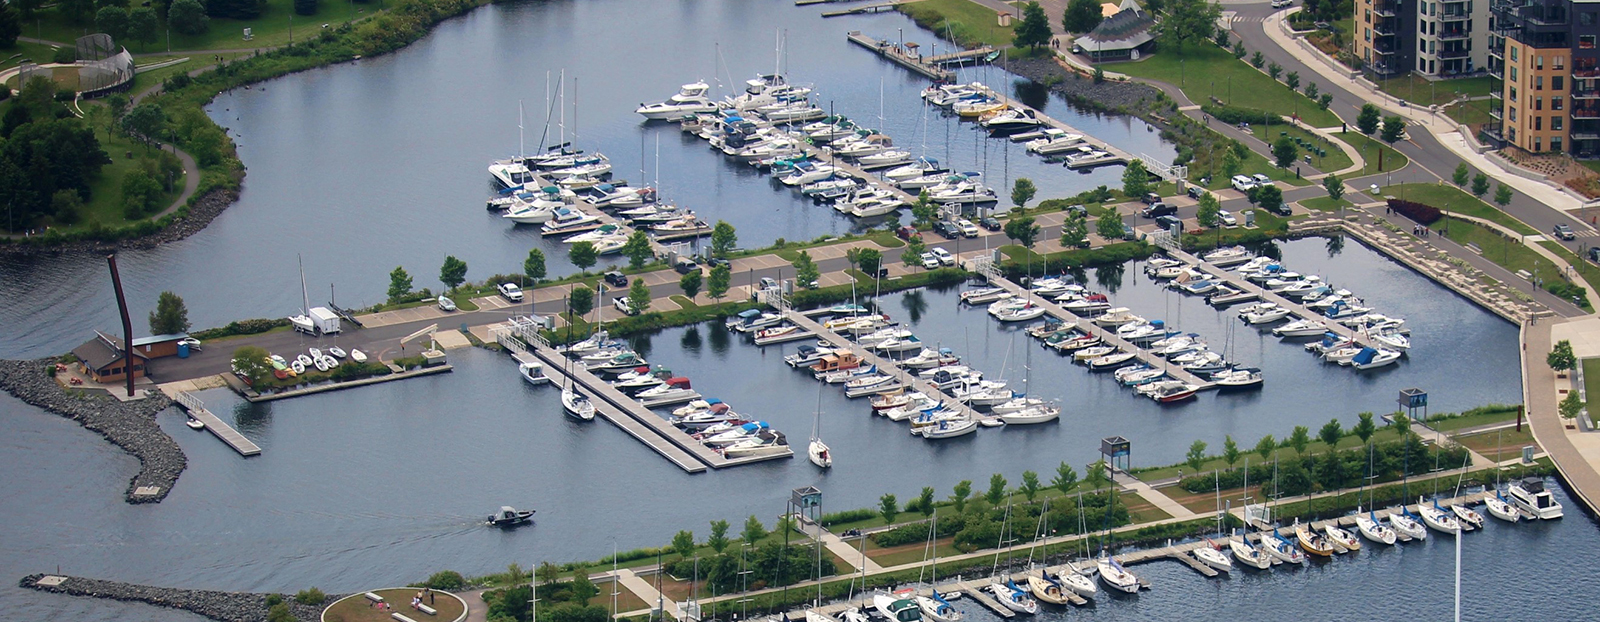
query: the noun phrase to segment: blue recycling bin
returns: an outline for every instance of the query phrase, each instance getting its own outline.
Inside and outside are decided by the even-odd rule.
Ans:
[[[177,357],[187,359],[190,354],[190,346],[186,343],[179,343],[177,347]]]

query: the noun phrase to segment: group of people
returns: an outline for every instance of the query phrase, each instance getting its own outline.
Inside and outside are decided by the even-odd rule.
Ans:
[[[1418,224],[1413,226],[1413,235],[1420,237],[1429,237],[1431,230],[1423,225]]]
[[[419,610],[424,601],[424,598],[426,598],[428,605],[432,606],[434,597],[431,588],[425,588],[422,590],[417,592],[412,601],[412,606],[414,610]]]

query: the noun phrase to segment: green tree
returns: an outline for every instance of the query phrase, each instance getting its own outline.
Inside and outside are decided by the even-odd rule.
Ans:
[[[571,315],[575,317],[583,317],[594,308],[595,300],[595,291],[583,286],[579,286],[572,290],[568,297],[568,310]]]
[[[1466,188],[1470,178],[1470,170],[1468,166],[1465,162],[1460,162],[1452,174],[1452,181],[1457,187]]]
[[[1201,196],[1198,202],[1197,221],[1201,228],[1213,228],[1221,225],[1220,214],[1220,203],[1213,194],[1209,192],[1204,192]]]
[[[402,267],[398,266],[390,273],[390,284],[388,290],[388,301],[392,303],[396,302],[410,293],[413,288],[413,281],[409,274]]]
[[[1029,502],[1033,502],[1041,487],[1038,475],[1033,471],[1029,470],[1023,472],[1020,485],[1019,490]]]
[[[148,7],[138,7],[129,11],[128,18],[127,35],[131,40],[146,44],[156,41],[159,33],[159,22],[155,9]]]
[[[1381,113],[1379,108],[1375,104],[1369,103],[1364,103],[1361,108],[1356,121],[1358,129],[1361,133],[1370,136],[1374,134],[1378,131],[1381,120]]]
[[[901,255],[902,262],[908,267],[916,267],[921,265],[921,260],[920,255],[926,251],[926,245],[919,235],[913,236],[907,241],[904,249]]]
[[[1328,446],[1330,452],[1336,448],[1338,441],[1343,437],[1343,430],[1341,425],[1336,418],[1331,420],[1320,428],[1318,434],[1318,438]]]
[[[1185,43],[1192,41],[1202,41],[1212,38],[1216,29],[1216,25],[1221,15],[1221,7],[1217,3],[1204,0],[1172,0],[1166,8],[1166,17],[1159,24],[1160,36],[1181,50]]]
[[[934,513],[935,507],[935,496],[936,492],[933,487],[923,487],[917,500],[918,511],[925,516],[930,516]]]
[[[1511,202],[1513,195],[1511,188],[1502,183],[1498,183],[1496,189],[1494,202],[1504,209]]]
[[[801,250],[792,265],[795,269],[795,277],[798,284],[807,289],[815,289],[814,283],[820,278],[820,271],[807,251]]]
[[[726,520],[719,520],[710,521],[710,532],[706,544],[716,553],[720,555],[730,543],[728,536],[729,524]]]
[[[1233,55],[1237,59],[1243,59],[1247,52],[1243,44],[1242,40],[1241,40],[1234,43],[1232,50]]]
[[[1352,427],[1351,432],[1361,440],[1364,445],[1372,436],[1376,430],[1373,413],[1369,412],[1363,412],[1358,415],[1358,423]]]
[[[1569,419],[1573,419],[1582,411],[1584,404],[1579,393],[1575,391],[1570,391],[1566,397],[1559,402],[1558,407],[1558,413],[1562,418]]]
[[[233,370],[249,384],[254,385],[271,375],[274,369],[269,360],[269,353],[264,349],[257,346],[244,346],[234,349],[231,361]]]
[[[1286,444],[1295,451],[1297,456],[1302,454],[1310,443],[1309,429],[1304,426],[1296,426]]]
[[[1051,485],[1064,495],[1070,492],[1077,485],[1078,475],[1073,467],[1064,461],[1058,465],[1056,476],[1052,480]]]
[[[183,333],[187,333],[191,325],[187,316],[186,304],[181,297],[170,291],[163,291],[159,296],[156,310],[151,312],[148,317],[150,330],[153,335],[167,335]]]
[[[1298,147],[1290,137],[1286,136],[1282,136],[1275,141],[1272,149],[1276,165],[1282,168],[1286,168],[1293,164],[1298,155]]]
[[[317,12],[318,6],[318,0],[294,0],[293,5],[294,12],[298,15],[307,16],[313,15]]]
[[[571,584],[571,589],[573,597],[571,602],[578,603],[587,602],[599,594],[599,590],[589,578],[589,572],[586,564],[579,562],[573,565],[573,580]],[[603,615],[600,620],[606,620]],[[606,613],[602,609],[602,614]]]
[[[1547,356],[1547,364],[1553,371],[1563,372],[1575,369],[1577,361],[1571,344],[1569,340],[1559,340]]]
[[[1047,15],[1038,2],[1029,2],[1022,10],[1023,16],[1021,22],[1014,27],[1013,44],[1017,47],[1039,47],[1049,43],[1052,35]]]
[[[748,545],[753,546],[766,537],[768,533],[765,529],[763,523],[754,515],[750,515],[746,521],[740,538]]]
[[[189,35],[201,35],[209,30],[209,18],[202,3],[198,0],[173,0],[167,11],[167,20],[172,29],[182,34]]]
[[[297,622],[298,618],[291,612],[287,603],[281,602],[272,606],[268,609],[267,622]]]
[[[1272,211],[1276,211],[1283,203],[1283,198],[1281,189],[1274,185],[1263,185],[1253,189],[1252,194],[1256,204],[1265,209]]]
[[[1410,418],[1403,414],[1398,412],[1393,415],[1390,427],[1397,431],[1403,437],[1409,437],[1411,424]]]
[[[1221,171],[1224,176],[1230,178],[1239,174],[1242,169],[1242,161],[1231,149],[1223,154],[1221,166]]]
[[[0,48],[9,49],[15,47],[16,41],[21,34],[22,29],[21,25],[23,17],[19,8],[31,13],[31,4],[37,0],[29,0],[29,2],[19,2],[0,4]],[[19,5],[14,8],[13,4]]]
[[[467,264],[463,261],[451,255],[445,258],[440,270],[439,279],[449,290],[453,290],[463,283],[468,270]]]
[[[1291,72],[1285,76],[1285,83],[1292,90],[1299,90],[1300,78],[1298,72]]]
[[[1061,243],[1064,247],[1071,248],[1083,246],[1087,242],[1088,230],[1085,214],[1069,210],[1062,225]]]
[[[912,205],[911,209],[914,219],[914,224],[920,226],[932,223],[937,217],[937,206],[931,201],[931,196],[927,190],[923,188],[920,192],[916,200]]]
[[[1107,207],[1097,219],[1096,230],[1097,234],[1103,239],[1110,241],[1121,239],[1124,234],[1124,223],[1121,216],[1114,207]]]
[[[1077,34],[1088,33],[1098,26],[1103,19],[1102,9],[1096,0],[1070,0],[1062,16],[1062,27],[1064,32]]]
[[[1224,450],[1222,456],[1226,464],[1232,469],[1243,454],[1235,441],[1231,437],[1231,435],[1225,435]]]
[[[1007,490],[1007,480],[1001,473],[996,473],[991,476],[989,487],[985,494],[985,498],[991,506],[996,506],[1005,498]]]
[[[95,26],[101,32],[109,35],[117,42],[127,37],[130,18],[128,10],[120,6],[104,6],[96,11],[94,21]]]
[[[1019,209],[1024,209],[1027,203],[1031,201],[1037,193],[1037,188],[1030,178],[1020,177],[1015,180],[1011,195],[1014,206]]]
[[[861,256],[865,249],[861,247],[855,247],[853,248],[847,249],[845,257],[851,269],[856,269],[861,262]]]
[[[1323,186],[1325,191],[1330,198],[1336,201],[1341,200],[1345,190],[1344,183],[1337,175],[1329,174],[1324,180]]]
[[[1328,110],[1333,100],[1333,95],[1325,92],[1317,96],[1316,100],[1319,108],[1322,110]]]
[[[535,571],[535,573],[540,582],[547,585],[552,585],[561,579],[561,571],[559,567],[549,562],[542,562]]]
[[[731,270],[729,266],[723,265],[719,265],[712,268],[707,282],[707,295],[714,300],[720,300],[725,295],[731,286]]]
[[[166,129],[167,119],[161,108],[155,104],[149,103],[144,103],[136,106],[122,117],[120,122],[123,130],[128,133],[143,140],[157,140],[163,138]]]
[[[1276,63],[1274,62],[1268,64],[1267,71],[1269,76],[1276,80],[1277,80],[1282,71],[1282,67]]]
[[[879,514],[884,519],[887,524],[893,524],[895,519],[900,511],[894,494],[885,494],[880,497]]]
[[[700,291],[703,284],[703,279],[702,274],[699,270],[695,270],[681,276],[679,285],[686,297],[693,301]]]
[[[619,251],[628,259],[630,268],[634,270],[642,269],[646,265],[654,258],[654,253],[648,233],[642,229],[636,229],[627,239]]]
[[[1217,28],[1213,40],[1213,42],[1220,48],[1228,49],[1231,43],[1227,29]]]
[[[1473,195],[1480,198],[1490,190],[1490,179],[1486,174],[1479,172],[1473,179],[1472,184],[1470,189]]]
[[[1030,249],[1035,243],[1041,228],[1035,224],[1035,219],[1030,216],[1024,216],[1009,219],[1004,226],[1004,233],[1010,239]]]
[[[1384,117],[1384,127],[1379,135],[1384,141],[1393,144],[1405,135],[1405,123],[1396,115],[1389,115],[1389,117]]]
[[[1187,452],[1185,462],[1195,473],[1198,473],[1201,467],[1205,463],[1207,444],[1202,440],[1197,440],[1192,443]]]
[[[637,315],[645,312],[651,307],[651,292],[644,282],[642,278],[635,278],[630,285],[627,298],[627,305],[631,313]]]
[[[712,236],[712,252],[715,257],[725,257],[737,246],[737,235],[734,226],[720,219],[713,227]]]
[[[546,262],[544,254],[539,248],[534,248],[529,251],[528,257],[525,259],[523,267],[524,274],[530,282],[534,282],[544,279],[546,275]]]
[[[1104,459],[1101,459],[1089,464],[1086,472],[1085,481],[1093,488],[1097,491],[1111,480],[1108,471],[1108,465]]]
[[[594,266],[598,260],[598,253],[593,243],[585,241],[573,243],[569,249],[569,261],[579,268],[581,273],[586,274],[587,268]]]
[[[1260,70],[1265,65],[1266,61],[1262,52],[1258,51],[1253,54],[1250,61],[1251,65]]]
[[[124,217],[130,220],[138,219],[159,209],[159,203],[163,193],[160,183],[146,171],[142,169],[132,169],[124,176],[121,187],[123,202]]]
[[[862,271],[875,278],[882,263],[882,252],[873,248],[863,248],[858,255],[857,260]]]
[[[1303,92],[1306,97],[1313,100],[1317,99],[1320,92],[1318,85],[1314,82],[1308,82]]]
[[[680,530],[673,537],[671,543],[672,550],[677,553],[680,559],[687,559],[693,555],[696,547],[696,543],[693,533],[688,530]]]
[[[972,483],[970,480],[962,480],[955,485],[953,489],[953,493],[950,499],[957,513],[964,513],[966,502],[971,493]]]
[[[81,218],[83,206],[82,198],[77,191],[69,189],[62,189],[54,193],[51,197],[51,213],[55,221],[62,224],[74,224]]]
[[[1257,445],[1255,446],[1254,451],[1264,460],[1271,458],[1278,447],[1277,442],[1272,435],[1268,434],[1258,441]]]
[[[1128,163],[1122,175],[1123,187],[1123,193],[1128,197],[1134,199],[1142,198],[1149,190],[1149,174],[1142,160],[1134,159]]]

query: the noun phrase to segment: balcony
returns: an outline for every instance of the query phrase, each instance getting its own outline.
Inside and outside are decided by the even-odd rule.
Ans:
[[[1576,130],[1571,133],[1571,138],[1576,141],[1579,140],[1600,140],[1600,133],[1596,133],[1595,130],[1584,130],[1578,131]]]
[[[1573,106],[1570,112],[1570,116],[1574,119],[1600,119],[1600,105],[1594,105],[1577,105]]]
[[[1503,120],[1502,113],[1502,107],[1498,106],[1489,106],[1489,116],[1497,120]]]
[[[1468,38],[1470,34],[1464,30],[1454,31],[1441,32],[1436,36],[1440,40],[1463,40]]]
[[[1371,48],[1376,55],[1389,56],[1393,55],[1397,52],[1397,48],[1393,46],[1379,46],[1375,45]]]
[[[1374,75],[1382,77],[1398,75],[1404,72],[1400,66],[1387,63],[1371,63],[1366,66]]]
[[[1492,66],[1487,70],[1490,77],[1497,80],[1504,80],[1503,69],[1498,66]]]
[[[1449,22],[1464,21],[1470,19],[1471,15],[1463,11],[1461,12],[1442,12],[1438,14],[1438,20],[1445,22]]]
[[[1374,25],[1372,30],[1374,35],[1384,37],[1394,36],[1396,32],[1395,28],[1392,25],[1380,24],[1378,25]]]
[[[1585,67],[1583,68],[1575,67],[1572,73],[1572,77],[1575,79],[1596,78],[1600,78],[1600,67]]]
[[[1441,50],[1437,53],[1437,57],[1441,59],[1447,59],[1464,58],[1468,56],[1469,52],[1464,49],[1453,49],[1449,50]]]
[[[1374,9],[1374,13],[1377,17],[1384,18],[1396,18],[1398,15],[1392,3],[1384,3]]]
[[[1591,89],[1587,90],[1575,90],[1570,93],[1571,98],[1575,100],[1591,100],[1600,99],[1600,89]]]

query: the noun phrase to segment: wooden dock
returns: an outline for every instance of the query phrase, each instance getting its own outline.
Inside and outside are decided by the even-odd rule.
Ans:
[[[1366,333],[1354,330],[1305,307],[1299,303],[1247,280],[1236,272],[1213,265],[1177,248],[1167,249],[1168,254],[1205,272],[1213,277],[1224,281],[1233,287],[1245,292],[1254,293],[1262,301],[1271,302],[1290,310],[1292,319],[1306,319],[1320,321],[1327,325],[1329,330],[1364,347],[1378,347]]]
[[[633,398],[612,386],[581,366],[574,364],[552,348],[541,344],[534,344],[525,351],[512,350],[514,358],[526,362],[531,355],[544,366],[545,373],[555,382],[574,382],[593,399],[597,413],[690,473],[701,473],[706,467],[725,468],[769,460],[793,458],[793,450],[786,447],[783,452],[730,459],[703,444]]]
[[[821,16],[825,18],[859,14],[875,13],[888,10],[894,10],[896,6],[913,0],[895,0],[887,2],[883,2],[844,9],[823,12]],[[839,0],[798,0],[796,5],[819,4]]]
[[[954,81],[955,73],[928,62],[921,55],[912,53],[898,44],[888,41],[881,41],[856,31],[850,31],[847,35],[848,40],[914,72],[936,81]],[[862,12],[869,7],[859,7],[848,11],[832,12],[839,15]],[[886,5],[873,5],[871,7],[894,6],[892,2]],[[831,15],[824,13],[825,17]]]
[[[175,391],[174,399],[191,417],[203,423],[208,431],[243,456],[247,457],[261,454],[261,448],[209,411],[199,399],[186,391]]]
[[[1088,319],[1081,318],[1050,300],[1042,297],[1033,297],[1033,304],[1044,307],[1049,315],[1053,316],[1067,324],[1099,337],[1105,344],[1113,346],[1124,352],[1132,352],[1136,354],[1136,359],[1154,368],[1162,369],[1172,378],[1195,385],[1201,389],[1215,388],[1215,383],[1209,380],[1202,379],[1196,375],[1168,362],[1166,359],[1117,336],[1116,331],[1103,328]],[[1029,291],[1017,284],[995,274],[990,279],[991,283],[1008,291],[1014,295],[1026,297]]]
[[[838,344],[845,345],[865,362],[874,365],[883,373],[897,378],[901,386],[917,391],[945,403],[950,408],[975,421],[980,420],[985,417],[921,378],[915,373],[904,370],[888,359],[826,328],[813,319],[795,311],[790,311],[785,314],[789,320],[823,339]]]

